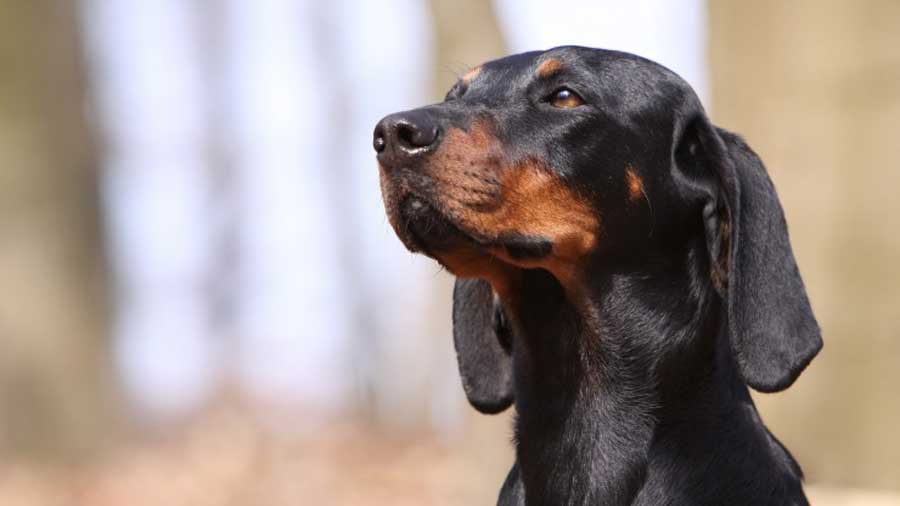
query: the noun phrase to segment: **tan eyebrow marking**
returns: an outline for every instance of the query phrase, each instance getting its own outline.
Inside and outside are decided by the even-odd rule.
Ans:
[[[644,193],[644,186],[642,178],[637,173],[633,167],[627,167],[625,176],[629,199],[634,202],[640,199]]]
[[[551,58],[544,61],[538,66],[537,71],[537,75],[542,78],[546,78],[550,76],[559,71],[562,66],[562,62],[559,59]]]
[[[466,83],[468,83],[472,80],[481,72],[482,68],[483,67],[479,66],[474,68],[467,73],[462,77],[462,81]]]

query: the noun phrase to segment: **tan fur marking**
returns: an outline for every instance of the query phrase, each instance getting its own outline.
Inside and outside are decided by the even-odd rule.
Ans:
[[[538,66],[537,71],[537,75],[542,78],[546,78],[549,77],[558,71],[562,66],[562,62],[553,58],[551,58],[544,61]]]
[[[482,278],[489,282],[496,293],[504,298],[509,297],[514,291],[520,276],[520,271],[514,266],[507,263],[496,257],[492,253],[472,248],[474,249],[463,249],[451,252],[439,253],[439,260],[448,270],[458,277],[467,278]]]
[[[571,284],[583,259],[596,247],[600,225],[596,212],[582,198],[550,172],[542,162],[531,159],[516,164],[506,170],[502,178],[505,192],[504,204],[494,212],[486,215],[479,215],[479,222],[492,229],[509,229],[522,234],[547,238],[553,243],[552,253],[546,258],[521,260],[509,257],[501,248],[495,248],[497,256],[515,265],[528,268],[538,267],[548,269],[565,285]]]
[[[625,173],[625,177],[628,194],[629,199],[633,202],[635,202],[642,198],[644,194],[644,185],[641,177],[633,167],[628,167]]]
[[[462,81],[466,83],[471,82],[481,71],[483,67],[479,66],[474,68],[468,72],[462,77]]]
[[[451,255],[442,259],[451,271],[458,275],[473,274],[473,270],[490,270],[491,274],[481,273],[478,277],[503,278],[508,272],[497,267],[503,264],[529,268],[538,267],[552,271],[564,284],[573,279],[582,259],[597,246],[600,221],[592,206],[566,184],[541,160],[531,157],[512,163],[506,160],[498,141],[487,124],[476,122],[468,131],[450,129],[432,163],[431,175],[438,184],[444,210],[461,229],[488,243],[509,233],[545,238],[553,243],[552,252],[545,258],[523,260],[511,257],[502,246],[491,247],[484,255]]]

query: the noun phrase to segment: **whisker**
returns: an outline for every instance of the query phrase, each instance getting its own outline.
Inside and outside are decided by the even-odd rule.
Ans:
[[[643,185],[641,185],[640,189],[648,205],[650,213],[650,230],[648,234],[648,238],[652,237],[654,231],[655,225],[655,217],[651,202],[647,193]]]

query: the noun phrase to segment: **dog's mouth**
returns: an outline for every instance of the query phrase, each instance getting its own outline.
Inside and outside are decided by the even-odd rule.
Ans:
[[[473,258],[497,259],[498,253],[500,257],[513,261],[539,259],[552,253],[552,243],[546,238],[526,235],[515,232],[507,232],[495,237],[485,235],[476,231],[468,230],[458,225],[450,215],[441,210],[439,206],[420,196],[410,193],[402,200],[398,210],[401,220],[405,225],[403,232],[398,234],[406,246],[413,252],[421,252],[443,263],[447,256],[462,253],[471,254]]]
[[[433,257],[441,253],[462,249],[478,249],[482,246],[478,241],[455,225],[451,219],[443,213],[433,204],[427,200],[415,194],[408,194],[399,204],[400,221],[404,226],[403,231],[398,234],[403,242],[411,251],[420,252]]]

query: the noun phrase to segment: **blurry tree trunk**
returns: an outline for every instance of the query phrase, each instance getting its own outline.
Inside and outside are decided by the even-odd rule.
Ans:
[[[342,268],[337,282],[341,284],[345,299],[348,329],[353,341],[347,363],[347,373],[354,376],[355,398],[352,405],[357,414],[370,421],[377,419],[376,368],[377,344],[375,307],[371,294],[361,295],[369,289],[363,276],[364,262],[358,251],[352,247],[362,230],[363,225],[358,218],[360,214],[355,199],[346,198],[348,180],[353,179],[359,167],[353,164],[348,150],[327,150],[325,164],[320,173],[328,193],[329,214],[341,225],[331,229],[338,247],[339,263]],[[348,108],[357,83],[347,74],[343,66],[331,64],[339,60],[341,18],[335,11],[319,8],[315,2],[308,2],[304,17],[310,37],[314,43],[318,69],[333,69],[317,77],[330,92],[327,98],[329,114],[322,120],[324,129],[337,132],[350,132],[351,112]]]
[[[897,140],[900,108],[900,2],[884,0],[861,2],[818,0],[750,2],[729,0],[710,2],[710,38],[714,122],[742,133],[767,164],[785,207],[796,254],[825,338],[824,350],[791,390],[776,396],[757,396],[765,420],[803,465],[809,480],[851,485],[900,488],[900,439],[895,436],[900,423],[900,323],[900,268],[896,262],[900,254],[900,201],[895,194],[900,186],[900,144]]]
[[[101,437],[108,437],[111,396],[100,232],[97,173],[93,139],[85,117],[85,94],[75,1],[36,0],[0,3],[0,351],[0,451],[50,452],[77,453],[95,448]]]
[[[434,20],[435,40],[435,49],[434,96],[436,101],[442,99],[452,84],[469,70],[486,61],[504,56],[506,51],[501,30],[491,1],[479,0],[431,0],[430,4]]]
[[[198,30],[200,34],[200,50],[205,67],[203,73],[205,91],[211,104],[206,117],[204,154],[209,159],[210,201],[217,219],[212,220],[210,234],[214,252],[208,276],[208,299],[211,305],[212,334],[225,339],[230,356],[238,353],[239,345],[236,339],[238,332],[236,319],[239,301],[234,297],[238,287],[239,255],[241,239],[238,227],[239,219],[239,193],[235,161],[236,155],[234,145],[228,134],[228,121],[227,112],[229,108],[227,61],[228,34],[226,28],[234,21],[228,18],[231,14],[224,0],[209,0],[198,4]]]

